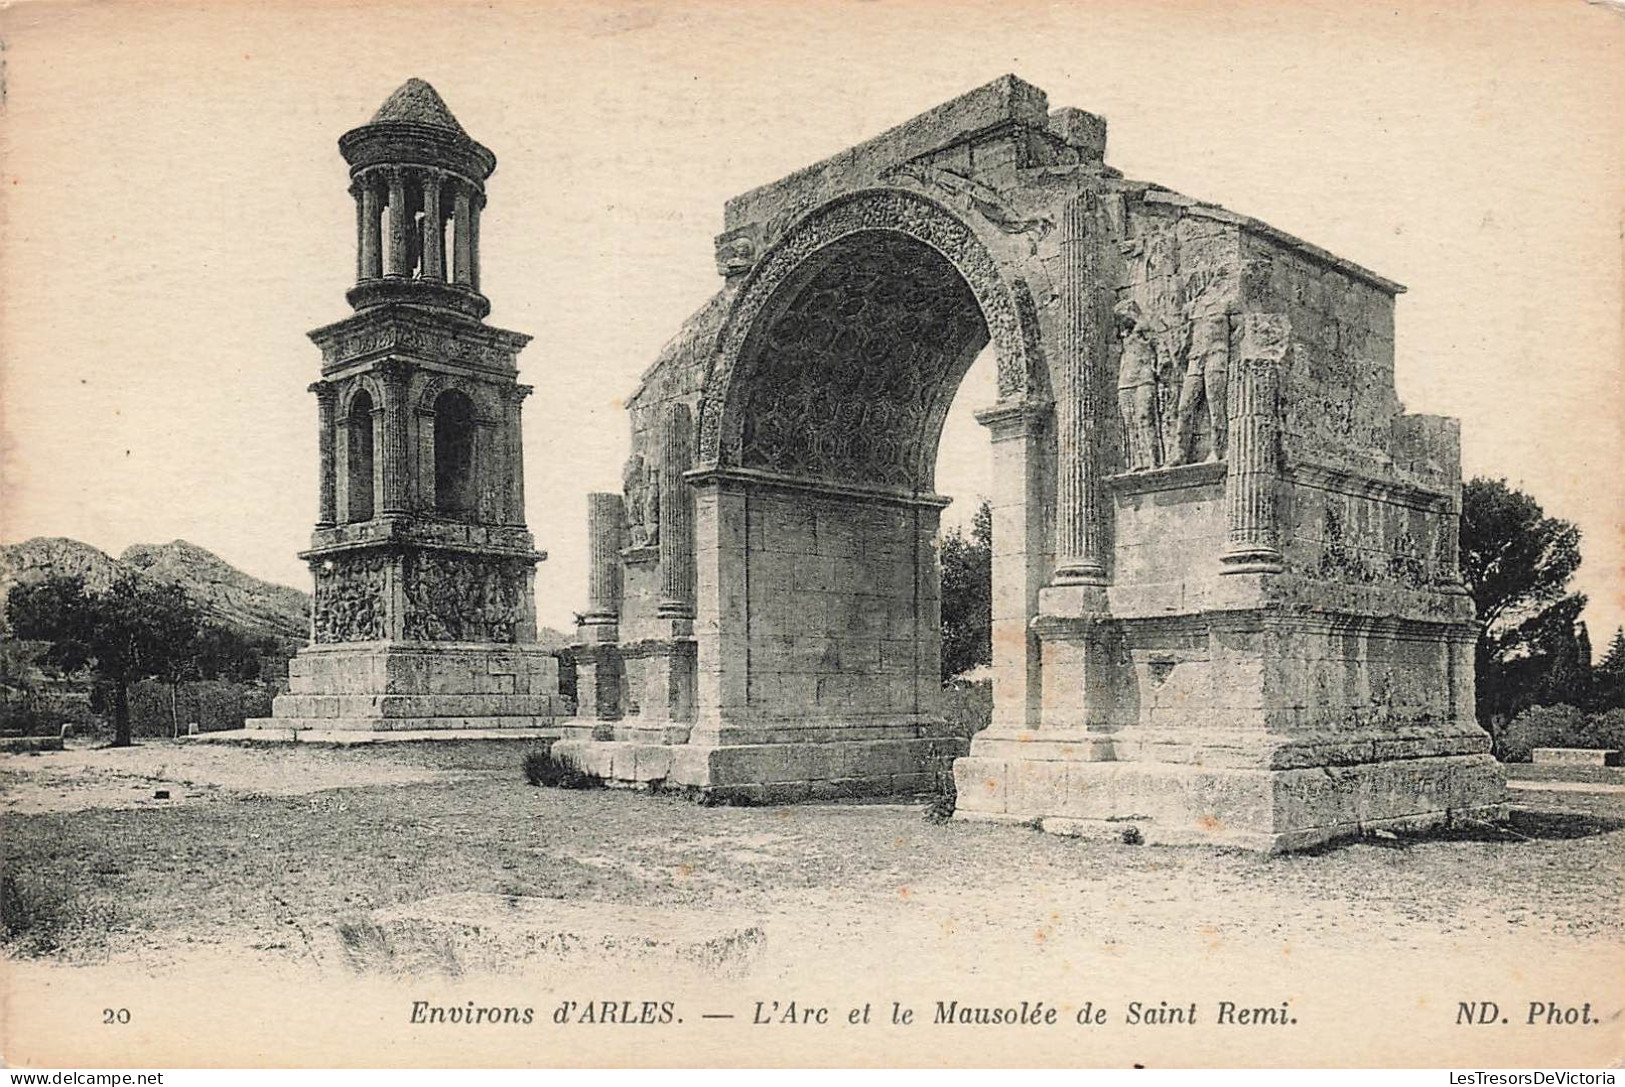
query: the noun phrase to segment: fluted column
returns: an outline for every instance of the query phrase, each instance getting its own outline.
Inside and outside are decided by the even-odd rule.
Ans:
[[[319,511],[316,528],[334,527],[337,522],[336,481],[336,443],[335,410],[337,395],[336,389],[330,382],[318,381],[307,387],[317,397],[319,421]]]
[[[376,175],[369,173],[360,176],[357,181],[360,211],[359,274],[360,279],[377,279],[383,275],[379,196]]]
[[[399,168],[390,168],[388,173],[389,264],[388,276],[397,277],[409,274],[408,259],[408,233],[409,225],[407,216],[404,171]]]
[[[670,618],[688,618],[694,615],[694,585],[695,571],[692,502],[685,474],[692,465],[692,438],[690,415],[685,404],[669,401],[662,409],[660,434],[661,446],[659,509],[659,559],[661,587],[657,614]]]
[[[480,218],[486,199],[483,193],[477,193],[471,198],[469,219],[470,231],[470,258],[469,283],[477,292],[480,288],[480,267],[481,263],[480,244]]]
[[[409,368],[405,363],[390,359],[375,368],[383,387],[381,497],[379,513],[400,513],[408,510],[408,460],[407,391]]]
[[[1060,348],[1063,376],[1061,395],[1056,405],[1057,471],[1057,561],[1053,582],[1057,584],[1101,585],[1105,583],[1104,549],[1098,452],[1101,374],[1104,365],[1105,345],[1100,278],[1101,225],[1098,221],[1094,193],[1085,193],[1069,200],[1063,211],[1060,245],[1062,269]]]
[[[624,529],[624,502],[621,495],[614,493],[591,493],[588,497],[588,526],[590,557],[587,610],[582,617],[582,622],[598,622],[613,621],[619,614],[621,589],[620,550]]]
[[[422,278],[440,281],[445,280],[444,239],[444,224],[441,201],[442,176],[438,173],[431,171],[425,173],[422,184],[424,205]]]
[[[522,402],[534,390],[530,385],[516,384],[505,388],[503,393],[506,417],[504,431],[508,490],[505,514],[506,523],[522,526],[526,523],[522,425]]]
[[[366,210],[362,184],[358,181],[353,181],[349,189],[355,203],[356,215],[355,251],[356,266],[355,277],[358,283],[366,278],[365,232]]]
[[[454,183],[454,203],[453,282],[462,285],[472,285],[471,193],[468,186],[460,181]]]
[[[1239,355],[1232,361],[1228,383],[1229,416],[1226,503],[1228,545],[1221,558],[1225,573],[1272,572],[1283,569],[1277,544],[1276,493],[1280,472],[1279,382],[1281,365],[1290,344],[1290,324],[1281,314],[1249,314],[1244,316]]]

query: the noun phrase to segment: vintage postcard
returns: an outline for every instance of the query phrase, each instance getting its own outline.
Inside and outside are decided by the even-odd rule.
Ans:
[[[1324,4],[877,2],[40,3],[1,9],[0,500],[0,1059],[13,1068],[680,1066],[1356,1066],[1613,1069],[1625,1054],[1625,543],[1621,530],[1625,10],[1619,3]]]

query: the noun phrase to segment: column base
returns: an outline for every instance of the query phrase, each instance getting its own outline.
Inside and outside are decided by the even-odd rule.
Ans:
[[[1280,552],[1275,548],[1266,546],[1244,545],[1230,548],[1220,555],[1221,574],[1264,573],[1278,573],[1285,569],[1283,558]]]

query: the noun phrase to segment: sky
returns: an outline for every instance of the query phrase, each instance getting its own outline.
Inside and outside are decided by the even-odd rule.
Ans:
[[[1410,411],[1461,417],[1465,474],[1503,477],[1581,528],[1586,618],[1599,645],[1625,617],[1625,400],[1621,396],[1625,333],[1625,14],[1587,2],[1409,4],[1003,3],[771,0],[749,4],[23,3],[0,11],[4,72],[0,160],[0,541],[67,535],[116,553],[132,543],[187,538],[259,577],[309,588],[300,561],[316,511],[316,350],[304,333],[343,316],[354,269],[354,209],[336,142],[412,75],[434,84],[466,129],[499,157],[480,231],[491,323],[536,336],[523,355],[528,519],[548,559],[536,580],[540,622],[567,630],[586,590],[586,493],[618,489],[629,437],[621,401],[683,319],[719,287],[712,254],[725,199],[825,157],[1008,72],[1109,120],[1108,162],[1124,172],[1254,216],[1408,285],[1397,309],[1397,390]],[[937,490],[959,497],[948,522],[965,521],[988,482],[988,440],[969,414],[994,399],[989,368],[979,365],[961,389],[943,439]]]

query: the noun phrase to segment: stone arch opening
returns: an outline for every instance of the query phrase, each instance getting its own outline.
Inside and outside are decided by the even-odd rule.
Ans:
[[[473,401],[460,390],[447,389],[434,399],[434,453],[435,505],[437,512],[450,518],[465,519],[473,516],[477,506],[475,479],[475,438],[476,416]]]
[[[345,521],[360,522],[372,519],[375,509],[374,474],[374,405],[371,395],[364,389],[359,389],[351,400],[347,416],[346,460],[347,466],[346,508]]]
[[[1035,319],[1020,279],[1006,278],[972,229],[940,206],[913,193],[879,189],[837,201],[808,215],[765,255],[738,296],[723,329],[702,404],[697,487],[699,728],[764,729],[763,740],[791,726],[800,738],[850,742],[851,775],[867,779],[927,775],[958,743],[944,734],[941,711],[941,574],[937,540],[945,499],[935,493],[937,455],[944,423],[964,376],[986,348],[997,360],[999,400],[1020,406],[1043,381]],[[1023,599],[1008,617],[1016,668],[1027,652]],[[1019,547],[994,562],[1026,566]],[[1025,525],[1025,506],[1008,506],[1006,515]]]
[[[898,231],[868,230],[846,235],[814,253],[781,285],[763,311],[734,376],[731,411],[739,417],[737,440],[724,454],[728,465],[802,478],[922,494],[932,492],[938,437],[958,383],[989,338],[987,324],[970,286],[945,256],[929,245]]]

